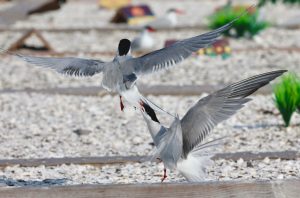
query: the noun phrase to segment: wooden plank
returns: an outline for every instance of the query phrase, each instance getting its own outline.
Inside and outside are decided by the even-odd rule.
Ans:
[[[55,2],[55,0],[20,0],[16,1],[15,5],[6,10],[1,11],[0,14],[0,24],[4,25],[8,25],[12,24],[16,21],[18,20],[22,20],[26,18],[28,14],[33,11],[38,9],[43,6],[49,4],[53,2]]]
[[[89,165],[95,165],[95,166],[111,164],[133,163],[138,163],[145,162],[147,156],[108,156],[104,157],[74,157],[56,158],[52,158],[30,159],[4,159],[0,160],[0,167],[4,167],[8,166],[19,165],[25,167],[34,167],[42,165],[49,166],[55,166],[64,164],[68,164]]]
[[[8,198],[16,198],[20,197],[25,198],[39,197],[56,198],[64,197],[65,198],[93,198],[106,197],[133,198],[137,197],[152,198],[160,197],[173,198],[179,197],[180,198],[192,198],[196,197],[209,198],[213,197],[216,198],[234,197],[253,198],[287,198],[298,197],[300,190],[300,180],[295,179],[295,180],[261,181],[237,181],[215,182],[187,183],[175,184],[177,183],[149,184],[128,184],[94,185],[57,186],[47,187],[0,187],[0,196]]]
[[[151,86],[141,85],[139,86],[140,92],[144,95],[167,95],[176,96],[180,95],[189,96],[196,95],[194,96],[199,96],[204,93],[211,93],[224,87],[225,86],[209,85],[184,85],[180,86],[174,85],[155,85]],[[15,93],[31,93],[52,94],[72,95],[79,96],[101,96],[105,95],[110,94],[114,95],[116,93],[111,93],[105,90],[101,87],[95,86],[90,86],[88,87],[74,87],[58,88],[36,89],[29,88],[23,89],[6,89],[0,90],[0,94]],[[253,93],[256,94],[272,94],[272,89],[270,85],[268,85]]]
[[[29,36],[36,35],[37,37],[41,42],[44,46],[43,45],[44,49],[45,49],[49,51],[53,51],[53,49],[46,39],[44,38],[40,32],[34,29],[31,30],[25,33],[17,40],[13,43],[12,43],[8,49],[10,51],[14,51],[23,48],[27,39],[31,37]]]
[[[91,165],[99,166],[103,165],[112,164],[135,163],[139,163],[147,161],[147,159],[150,159],[149,156],[106,156],[104,157],[76,157],[54,158],[30,159],[4,159],[0,160],[0,167],[2,167],[18,165],[26,167],[34,167],[42,165],[49,166],[55,166],[65,164]],[[221,153],[217,154],[212,158],[215,160],[219,159],[232,160],[236,161],[241,158],[245,160],[243,161],[262,160],[267,157],[271,159],[294,160],[300,158],[300,152],[294,151],[285,151],[281,152],[262,152],[258,153],[248,152],[226,153]]]
[[[257,153],[251,152],[246,152],[226,153],[222,153],[216,154],[213,158],[214,160],[221,159],[232,160],[236,161],[242,158],[244,161],[261,160],[266,159],[264,158],[274,159],[291,160],[295,160],[299,158],[300,158],[300,152],[296,151],[284,151],[282,152],[261,152]]]

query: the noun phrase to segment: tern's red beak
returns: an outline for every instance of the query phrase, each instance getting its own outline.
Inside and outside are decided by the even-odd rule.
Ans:
[[[186,13],[182,10],[178,9],[176,9],[176,13],[179,14],[184,14]]]
[[[146,27],[149,32],[155,32],[157,31],[153,28],[149,26]]]

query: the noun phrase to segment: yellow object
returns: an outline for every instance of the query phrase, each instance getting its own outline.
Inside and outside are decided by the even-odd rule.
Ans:
[[[205,53],[204,49],[199,49],[198,52],[199,55],[204,55]]]
[[[139,17],[134,17],[129,19],[128,22],[129,25],[134,25],[143,24],[147,23],[151,21],[156,17],[152,16],[141,16]]]
[[[216,50],[215,48],[217,54],[221,54],[223,52],[223,48],[219,46],[217,48],[216,46]]]
[[[230,52],[231,54],[231,48],[227,46],[224,48],[224,51],[229,54]]]
[[[131,2],[131,0],[99,0],[98,4],[101,8],[102,7],[109,9],[117,9],[121,7],[129,5]]]
[[[213,51],[211,48],[206,48],[206,54],[210,54],[214,52]]]

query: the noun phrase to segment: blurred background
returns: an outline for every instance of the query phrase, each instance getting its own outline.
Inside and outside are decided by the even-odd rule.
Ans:
[[[299,151],[300,147],[299,111],[300,107],[300,25],[300,0],[263,0],[259,1],[239,0],[151,0],[4,0],[0,0],[0,47],[13,52],[36,56],[79,57],[99,59],[110,62],[115,55],[119,39],[126,38],[136,42],[132,53],[135,57],[169,45],[178,40],[201,34],[221,26],[236,18],[253,4],[257,6],[249,8],[249,14],[243,15],[225,35],[209,48],[200,50],[184,62],[167,71],[145,76],[139,82],[139,87],[153,87],[165,85],[161,92],[168,90],[168,87],[186,86],[192,89],[191,94],[178,92],[172,95],[155,95],[150,91],[147,97],[166,110],[183,116],[187,109],[202,96],[228,84],[260,73],[280,69],[288,69],[290,72],[285,79],[280,79],[253,97],[253,101],[231,119],[219,125],[207,140],[229,135],[230,139],[219,152],[257,151]],[[140,113],[128,107],[124,112],[120,112],[118,96],[105,93],[99,89],[102,78],[101,74],[87,78],[79,78],[63,76],[53,71],[36,67],[7,54],[0,54],[0,159],[67,157],[131,155],[148,155],[154,147]],[[105,167],[101,169],[71,167],[76,171],[68,173],[68,167],[60,167],[62,176],[47,169],[49,175],[43,173],[38,174],[36,169],[9,167],[0,171],[0,175],[7,177],[35,178],[46,178],[50,175],[57,178],[66,177],[75,183],[82,182],[69,175],[81,173],[94,174],[94,181],[84,180],[89,183],[147,181],[157,180],[160,175],[154,174],[154,164],[148,166],[135,165],[108,169],[109,174],[115,174],[117,178],[106,178]],[[219,162],[209,177],[213,178],[222,175],[224,179],[237,178],[239,174],[244,178],[274,178],[299,177],[300,162],[296,160],[290,162],[288,170],[278,168],[288,166],[278,161],[277,168],[281,173],[272,170],[269,175],[248,172],[232,175],[231,168],[235,162]],[[124,174],[133,169],[139,169],[134,177],[124,181]],[[168,124],[167,118],[162,117],[163,122]],[[263,163],[272,164],[268,161]]]

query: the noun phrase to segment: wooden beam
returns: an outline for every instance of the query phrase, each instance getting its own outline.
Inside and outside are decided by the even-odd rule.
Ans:
[[[240,197],[247,198],[293,198],[299,197],[300,191],[300,182],[299,178],[294,180],[262,181],[235,181],[213,182],[187,183],[174,183],[152,184],[120,184],[98,185],[85,185],[63,186],[41,187],[0,187],[0,197],[15,198],[23,197],[21,198],[43,197],[52,198],[90,198],[109,197],[113,198],[117,197],[122,198],[133,198],[137,197],[150,198],[160,197],[169,198],[195,198],[193,197],[210,198]]]
[[[139,163],[147,161],[147,159],[150,159],[149,156],[106,156],[104,157],[76,157],[54,158],[30,159],[4,159],[0,160],[0,167],[4,167],[18,165],[25,167],[34,167],[42,165],[49,166],[55,166],[65,164],[91,165],[98,166],[112,164],[135,163]],[[215,160],[219,159],[232,160],[236,161],[239,159],[244,159],[244,161],[261,160],[265,159],[267,157],[271,159],[294,160],[300,158],[300,152],[294,151],[284,151],[282,152],[264,152],[256,153],[248,152],[226,153],[221,153],[217,154],[212,158]]]
[[[141,92],[145,95],[169,95],[176,96],[180,95],[189,96],[196,95],[194,96],[199,96],[204,93],[211,93],[215,91],[224,87],[225,86],[209,85],[184,85],[180,86],[174,85],[154,85],[152,86],[140,85],[139,88]],[[0,94],[11,93],[24,93],[22,92],[30,93],[53,94],[71,95],[86,96],[101,96],[109,94],[114,94],[116,93],[111,93],[105,90],[101,87],[95,86],[88,87],[73,87],[57,88],[35,89],[30,88],[22,89],[6,89],[0,90]],[[271,94],[273,89],[268,85],[258,90],[255,94]]]
[[[41,7],[45,11],[47,7],[47,5],[54,4],[56,3],[58,6],[58,2],[55,0],[17,0],[14,5],[5,10],[0,11],[0,24],[5,25],[10,25],[14,23],[19,20],[24,20],[28,15],[28,14],[32,13],[37,10],[37,11],[41,11]],[[50,6],[49,8],[54,8]]]
[[[89,32],[91,31],[102,32],[121,31],[131,31],[138,32],[140,31],[140,27],[136,26],[128,26],[127,24],[123,24],[115,25],[111,24],[106,26],[100,27],[94,27],[64,28],[65,27],[59,28],[55,27],[47,28],[38,28],[39,31],[54,32],[61,32],[65,33],[72,32]],[[159,27],[158,26],[157,31],[161,32],[162,31],[173,31],[171,32],[178,31],[192,30],[199,31],[211,31],[206,24],[198,24],[192,25],[188,24],[186,25],[179,25],[171,28],[165,27]],[[0,32],[7,31],[18,32],[23,31],[27,31],[31,28],[0,27]],[[286,25],[288,26],[280,25],[273,25],[274,28],[293,30],[297,30],[300,29],[300,23],[299,25],[295,24],[291,25]]]
[[[43,45],[44,49],[45,49],[49,51],[53,51],[53,49],[49,43],[42,35],[38,30],[32,29],[23,34],[20,38],[13,43],[12,43],[8,49],[10,51],[14,51],[23,48],[27,39],[34,35],[39,39],[44,46]]]

